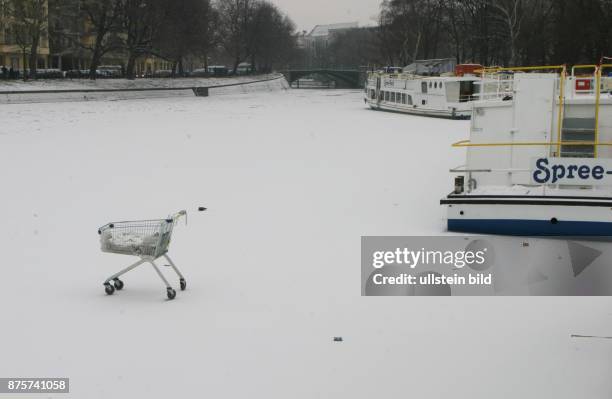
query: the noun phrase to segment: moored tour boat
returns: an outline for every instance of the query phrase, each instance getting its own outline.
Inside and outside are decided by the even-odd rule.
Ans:
[[[399,112],[427,116],[460,119],[469,119],[471,112],[471,103],[476,97],[478,87],[475,83],[481,80],[475,74],[482,66],[474,64],[467,64],[455,65],[454,60],[443,59],[439,60],[422,60],[401,69],[395,68],[369,73],[366,84],[364,101],[371,109]]]
[[[612,65],[576,65],[569,74],[564,66],[533,68],[514,68],[486,70],[487,82],[482,83],[482,99],[474,102],[469,139],[453,145],[466,149],[466,164],[451,171],[455,175],[455,190],[440,202],[447,208],[448,230],[460,232],[515,235],[592,236],[612,236],[612,77],[603,76],[602,72]],[[577,74],[588,69],[595,72],[584,75]],[[537,70],[531,73],[519,72],[527,70]]]

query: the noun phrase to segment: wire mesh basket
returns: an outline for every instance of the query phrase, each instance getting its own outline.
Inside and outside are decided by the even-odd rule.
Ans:
[[[110,223],[100,228],[101,251],[105,252],[119,254],[138,256],[144,258],[156,259],[167,252],[174,224],[174,219],[161,219],[157,220],[131,221],[116,222]]]
[[[150,263],[166,286],[168,299],[175,299],[176,292],[161,272],[155,262],[156,259],[163,256],[170,266],[178,275],[181,290],[186,290],[186,280],[167,253],[173,230],[175,224],[180,217],[185,217],[186,222],[187,211],[182,210],[165,219],[114,222],[106,224],[98,229],[102,251],[109,253],[138,256],[140,260],[109,277],[104,281],[105,292],[109,295],[124,288],[124,283],[119,277],[145,263]],[[199,207],[200,212],[207,208]]]

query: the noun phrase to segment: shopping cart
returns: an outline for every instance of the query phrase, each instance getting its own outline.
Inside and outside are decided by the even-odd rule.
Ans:
[[[97,230],[100,236],[102,252],[136,256],[142,259],[108,278],[104,283],[106,293],[110,295],[124,288],[124,282],[118,277],[145,263],[150,263],[166,286],[168,300],[173,300],[177,293],[171,286],[154,261],[161,257],[164,257],[180,279],[180,290],[186,290],[186,280],[174,263],[167,254],[174,226],[179,219],[188,214],[183,210],[165,219],[134,221],[125,221],[108,223]]]

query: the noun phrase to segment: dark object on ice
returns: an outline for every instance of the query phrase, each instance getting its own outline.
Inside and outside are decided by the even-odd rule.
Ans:
[[[209,88],[207,87],[195,87],[192,89],[196,97],[208,97],[209,95]]]
[[[204,207],[200,207],[199,206],[198,211],[203,212],[201,211],[205,211],[208,209]]]
[[[464,176],[458,176],[456,177],[455,178],[455,183],[454,193],[457,194],[462,194],[464,191],[464,184],[465,186],[464,180]]]
[[[570,337],[573,338],[579,338],[598,339],[612,339],[612,337],[608,336],[599,336],[587,335],[571,334]]]
[[[343,337],[337,336],[335,337],[333,337],[333,342],[343,342]]]

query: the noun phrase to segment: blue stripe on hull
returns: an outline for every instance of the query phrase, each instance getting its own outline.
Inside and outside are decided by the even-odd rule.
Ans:
[[[487,219],[448,219],[448,231],[484,234],[526,236],[612,236],[612,223],[607,222],[560,221],[555,224],[545,220]]]

